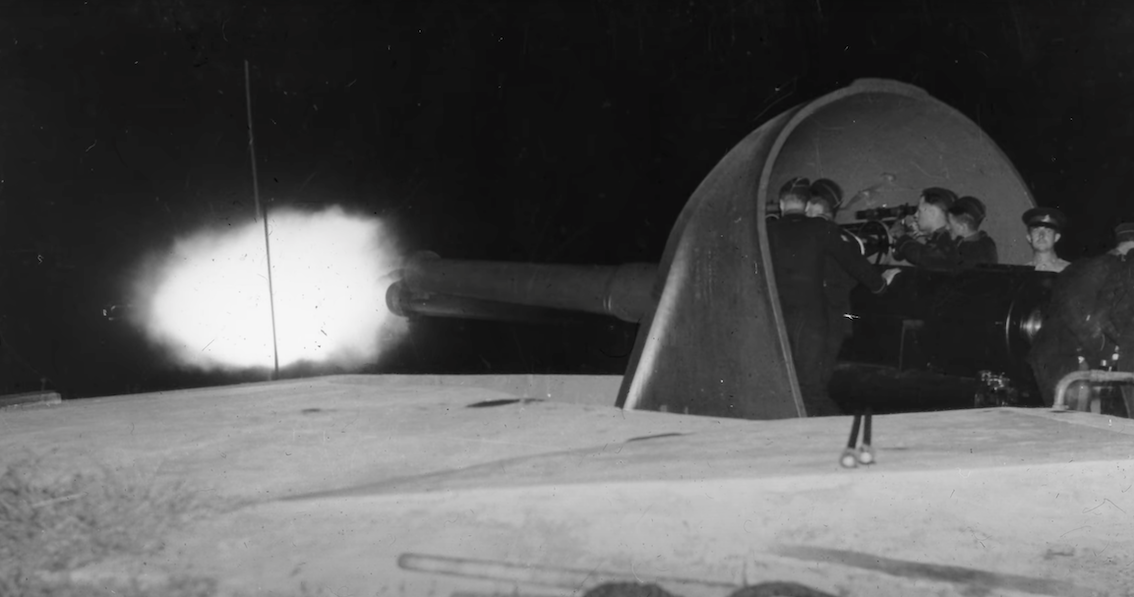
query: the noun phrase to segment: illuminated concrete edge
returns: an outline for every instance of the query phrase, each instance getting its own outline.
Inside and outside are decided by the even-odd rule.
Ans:
[[[0,409],[4,408],[39,405],[56,405],[62,402],[61,396],[58,392],[52,391],[41,391],[37,392],[28,392],[24,393],[0,395]]]
[[[427,384],[423,378],[344,376],[67,402],[52,409],[16,409],[0,412],[0,451],[7,465],[33,455],[46,474],[99,467],[145,486],[181,481],[183,490],[246,505],[167,536],[165,550],[141,563],[125,557],[70,572],[75,579],[95,579],[145,570],[149,574],[188,572],[219,578],[221,595],[299,595],[301,582],[311,594],[396,595],[573,595],[601,580],[634,579],[657,581],[676,595],[723,596],[744,582],[795,581],[837,595],[1122,595],[1134,582],[1134,459],[1134,422],[1081,413],[994,409],[879,416],[874,422],[878,465],[845,470],[836,463],[849,431],[849,418],[746,421],[636,411],[556,401],[508,402],[506,392],[472,387],[453,377]]]

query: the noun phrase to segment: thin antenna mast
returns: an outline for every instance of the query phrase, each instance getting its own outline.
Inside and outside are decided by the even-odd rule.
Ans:
[[[251,161],[253,189],[254,193],[255,218],[260,218],[262,215],[267,263],[267,277],[269,288],[269,301],[271,312],[272,334],[274,362],[274,372],[271,379],[279,378],[279,361],[273,284],[267,210],[266,205],[262,214],[259,199],[257,167],[253,127],[249,69],[249,61],[244,60],[244,73],[246,93],[247,115],[247,123]]]

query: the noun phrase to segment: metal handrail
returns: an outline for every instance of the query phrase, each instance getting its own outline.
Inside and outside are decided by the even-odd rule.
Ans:
[[[1052,409],[1058,411],[1069,410],[1066,401],[1066,393],[1072,384],[1078,381],[1099,382],[1099,383],[1112,382],[1134,384],[1134,372],[1127,372],[1096,370],[1087,370],[1085,371],[1074,371],[1064,376],[1056,385],[1054,403]]]

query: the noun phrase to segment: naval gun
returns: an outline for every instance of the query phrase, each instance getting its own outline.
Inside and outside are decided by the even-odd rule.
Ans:
[[[862,237],[889,213],[917,202],[922,188],[941,187],[983,199],[989,210],[982,228],[995,238],[1004,267],[949,274],[906,269],[883,297],[853,294],[854,336],[845,344],[831,392],[836,399],[859,400],[895,394],[924,393],[926,384],[944,387],[971,404],[978,387],[1025,386],[1029,373],[1022,356],[1041,321],[1047,277],[1021,266],[1031,257],[1018,218],[1035,204],[1026,186],[1006,156],[974,122],[917,87],[889,80],[865,79],[779,114],[742,139],[716,166],[693,193],[674,224],[659,263],[610,267],[451,261],[425,255],[409,259],[387,295],[391,311],[404,315],[540,320],[571,311],[606,314],[639,324],[633,351],[615,403],[622,408],[753,419],[806,417],[797,378],[810,373],[794,369],[765,230],[769,205],[784,182],[795,176],[832,179],[852,194],[837,215],[835,222]],[[877,231],[872,245],[879,261],[892,261]],[[943,379],[964,383],[941,386]]]

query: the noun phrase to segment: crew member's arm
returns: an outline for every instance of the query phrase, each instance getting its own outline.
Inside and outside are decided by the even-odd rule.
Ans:
[[[918,242],[910,236],[900,237],[896,242],[894,250],[895,259],[907,261],[916,266],[934,269],[944,269],[948,270],[957,268],[959,262],[956,244],[947,235],[934,235],[924,244]]]
[[[861,253],[857,245],[843,239],[838,227],[832,224],[827,229],[825,240],[825,251],[853,278],[876,294],[883,292],[887,286],[887,281],[870,263]]]

